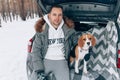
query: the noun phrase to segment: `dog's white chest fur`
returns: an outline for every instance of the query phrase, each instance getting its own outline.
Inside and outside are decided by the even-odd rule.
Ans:
[[[81,61],[83,59],[84,60],[84,64],[83,71],[85,73],[87,73],[86,60],[85,62],[84,57],[86,54],[90,54],[88,52],[90,51],[88,49],[84,50],[79,47],[78,48],[78,52],[79,50],[78,55],[78,59],[75,60],[75,72],[78,73],[79,73],[78,64],[80,59]]]
[[[79,47],[78,46],[79,54],[79,59],[83,59],[86,54],[88,54],[88,50],[83,50]]]

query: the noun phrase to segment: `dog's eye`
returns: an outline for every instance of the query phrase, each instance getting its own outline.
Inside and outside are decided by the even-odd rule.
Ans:
[[[89,38],[90,41],[92,38]]]
[[[83,39],[83,41],[86,41],[86,39]]]

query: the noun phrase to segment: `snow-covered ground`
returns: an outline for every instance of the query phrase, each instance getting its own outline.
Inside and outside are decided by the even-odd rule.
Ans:
[[[2,21],[2,27],[0,27],[0,80],[27,80],[26,69],[26,64],[27,52],[27,48],[28,40],[33,36],[35,32],[34,29],[34,25],[37,19],[38,21],[38,18],[37,18],[33,19],[30,19],[26,21],[21,21],[21,20],[10,22],[5,23],[5,22]]]
[[[26,70],[26,66],[27,50],[27,44],[29,39],[33,36],[35,32],[34,29],[34,25],[37,19],[38,21],[38,18],[37,18],[33,19],[30,19],[26,21],[21,21],[21,20],[10,22],[5,23],[5,22],[2,21],[2,27],[0,27],[0,80],[27,80]]]

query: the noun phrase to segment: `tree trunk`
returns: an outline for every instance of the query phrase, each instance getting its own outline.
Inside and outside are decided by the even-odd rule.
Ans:
[[[22,20],[26,21],[24,20],[26,20],[25,11],[24,4],[24,0],[21,0],[21,7],[20,5],[21,16]]]
[[[1,1],[2,5],[2,10],[1,14],[2,12],[2,17],[5,22],[6,22],[6,18],[5,9],[5,5],[4,7],[5,3],[5,0],[3,0]]]
[[[7,11],[8,16],[7,14],[8,20],[10,17],[10,21],[12,21],[11,15],[10,12],[11,14],[9,3],[9,1],[7,0],[7,9],[8,13]]]
[[[19,15],[21,18],[21,19],[25,21],[27,17],[28,18],[31,17],[29,18],[33,18],[36,16],[34,15],[41,17],[42,15],[41,16],[42,12],[40,8],[38,8],[37,2],[36,4],[36,0],[0,0],[0,12],[1,16],[4,21],[10,20],[11,21],[17,19],[18,19]]]

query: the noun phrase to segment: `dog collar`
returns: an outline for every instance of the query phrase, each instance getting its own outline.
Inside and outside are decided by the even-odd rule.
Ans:
[[[82,47],[82,50],[87,51],[89,49],[83,49]]]

